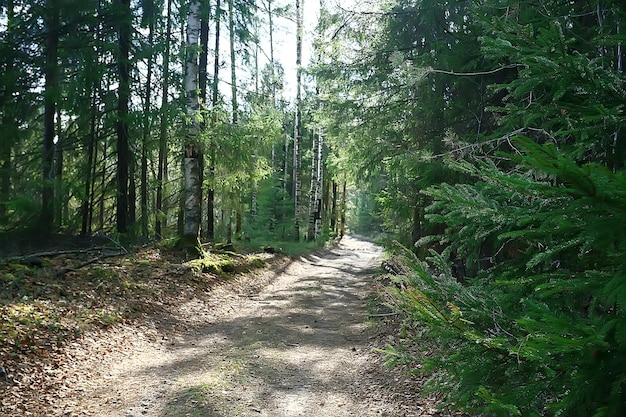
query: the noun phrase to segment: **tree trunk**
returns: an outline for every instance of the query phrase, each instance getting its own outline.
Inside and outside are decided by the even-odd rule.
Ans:
[[[242,234],[243,214],[243,210],[241,202],[241,196],[239,192],[237,192],[235,196],[236,200],[235,205],[236,205],[235,228],[235,234],[237,238],[241,238]]]
[[[64,151],[63,148],[64,142],[60,112],[57,110],[57,121],[55,126],[57,133],[57,141],[54,147],[54,207],[55,229],[61,229],[64,224],[64,216],[67,212],[64,208],[66,201],[63,191],[63,180]]]
[[[271,91],[272,103],[275,108],[276,105],[276,83],[274,51],[274,43],[273,39],[274,33],[273,17],[272,6],[272,0],[267,0],[268,4],[268,13],[269,35],[270,57],[271,79]]]
[[[216,145],[213,138],[209,145],[209,171],[207,201],[207,239],[214,240],[215,236],[215,171]],[[214,68],[212,92],[212,102],[213,112],[211,122],[211,128],[214,128],[216,123],[216,116],[215,109],[218,104],[219,96],[219,73],[221,18],[221,0],[216,0],[215,17],[215,29]]]
[[[208,95],[207,94],[207,86],[208,76],[207,72],[208,58],[209,23],[210,16],[209,9],[209,3],[208,1],[203,5],[200,32],[200,39],[201,51],[199,59],[198,81],[200,94],[201,105],[203,109],[206,108]]]
[[[311,176],[308,205],[308,213],[309,221],[307,233],[307,241],[313,241],[317,238],[315,233],[317,217],[318,215],[316,210],[318,190],[317,189],[317,170],[318,144],[319,136],[313,134],[312,146],[311,171]]]
[[[171,29],[172,24],[171,17],[172,0],[167,0],[167,8],[165,42],[165,49],[163,55],[163,72],[162,87],[161,110],[159,141],[159,148],[157,178],[156,207],[157,215],[155,225],[155,233],[157,237],[163,237],[163,230],[166,226],[167,222],[167,208],[164,207],[164,201],[163,196],[164,184],[167,178],[167,136],[168,110],[169,68]]]
[[[136,221],[136,212],[137,190],[136,179],[137,159],[135,153],[129,149],[129,154],[128,177],[128,195],[127,199],[128,203],[128,215],[127,217],[128,225],[133,225]]]
[[[338,191],[338,187],[337,183],[334,179],[332,182],[332,194],[331,211],[330,226],[330,230],[336,233],[338,232],[337,227],[337,209]]]
[[[300,198],[300,152],[299,148],[302,129],[301,126],[301,104],[302,60],[302,37],[303,31],[302,22],[303,6],[304,0],[296,0],[297,27],[296,40],[296,65],[297,69],[296,84],[296,107],[294,129],[293,160],[293,173],[292,177],[293,185],[294,213],[294,239],[299,242],[300,234],[300,226],[299,222],[300,214],[300,206],[299,202]]]
[[[232,125],[238,125],[238,99],[236,69],[235,33],[235,19],[233,3],[234,0],[228,0],[229,20],[229,42],[230,50],[231,72],[231,94],[232,116]],[[235,207],[235,235],[240,236],[242,232],[242,219],[241,198],[240,191],[233,192],[234,199],[233,203]]]
[[[423,227],[422,210],[422,205],[419,196],[418,199],[413,208],[412,225],[412,229],[411,233],[412,241],[411,243],[414,244],[423,237],[423,232],[422,225]]]
[[[0,225],[7,224],[8,220],[7,215],[8,211],[5,203],[10,200],[11,176],[12,168],[12,148],[9,143],[0,147],[0,221]]]
[[[232,122],[234,126],[238,123],[238,112],[237,89],[236,66],[235,41],[235,20],[233,4],[233,0],[228,0],[229,20],[229,32],[230,50],[231,72],[231,93],[232,115]]]
[[[198,140],[200,132],[200,125],[198,119],[198,113],[200,108],[198,90],[198,50],[201,21],[201,12],[202,6],[200,0],[193,0],[189,8],[186,42],[185,88],[187,103],[186,143],[184,152],[183,171],[185,187],[184,200],[184,217],[183,222],[182,245],[187,248],[195,247],[198,243],[201,221],[201,200],[202,196],[201,187],[202,154]]]
[[[8,224],[8,209],[5,203],[11,200],[10,196],[12,165],[12,148],[17,139],[18,131],[17,121],[14,115],[14,105],[10,102],[16,87],[15,82],[12,82],[14,78],[13,73],[15,69],[13,60],[9,59],[6,63],[6,74],[11,77],[4,87],[5,91],[4,95],[7,100],[3,105],[2,111],[1,128],[4,133],[0,138],[0,225]],[[16,48],[13,34],[15,21],[14,0],[9,0],[7,6],[7,12],[5,38],[5,43],[12,56]]]
[[[343,237],[345,233],[346,220],[346,216],[347,188],[346,182],[344,179],[343,186],[341,205],[341,214],[340,212],[341,218],[339,236]]]
[[[81,209],[81,236],[89,236],[91,233],[91,221],[93,209],[92,196],[94,181],[93,169],[94,161],[94,152],[96,148],[96,99],[97,89],[93,87],[90,92],[91,97],[90,122],[87,152],[87,165],[84,190],[85,194]],[[92,84],[95,85],[97,81]]]
[[[207,88],[208,76],[207,72],[208,58],[209,23],[210,16],[209,3],[207,0],[206,4],[203,4],[202,11],[200,31],[200,42],[201,50],[199,60],[198,80],[200,99],[200,105],[203,111],[202,116],[202,128],[206,129],[206,113],[205,113],[208,95]],[[204,175],[204,166],[201,166],[201,183],[203,183]],[[208,201],[207,203],[207,211],[208,209]]]
[[[45,25],[46,29],[45,40],[45,54],[44,75],[45,83],[44,90],[43,147],[42,170],[42,203],[40,219],[41,230],[52,231],[54,219],[54,199],[53,176],[55,120],[59,76],[58,72],[59,14],[59,8],[56,0],[47,0],[46,7]]]
[[[129,139],[128,135],[129,131],[128,121],[130,94],[130,40],[132,28],[132,15],[130,5],[130,0],[118,0],[119,7],[118,26],[118,55],[117,59],[119,83],[118,92],[117,124],[116,128],[117,138],[116,152],[117,156],[117,205],[116,220],[117,232],[127,233],[129,224],[129,205],[135,203],[129,201],[129,166],[131,162],[130,158]]]
[[[104,198],[104,194],[106,187],[106,173],[107,161],[109,157],[108,152],[108,146],[106,142],[107,141],[103,141],[102,156],[102,160],[100,172],[100,197],[98,203],[99,207],[98,214],[99,225],[99,229],[103,229],[105,225],[104,224],[104,213],[105,209]]]
[[[153,55],[151,52],[148,58],[147,67],[147,71],[145,88],[143,129],[141,157],[141,187],[140,194],[141,216],[141,233],[144,238],[148,238],[148,147],[150,139],[151,124],[150,111],[151,113],[152,81]],[[154,29],[154,18],[150,15],[149,20],[148,48],[153,49]]]
[[[323,148],[323,144],[324,142],[321,128],[319,128],[317,134],[314,138],[312,150],[313,157],[312,166],[311,195],[311,199],[309,233],[309,240],[317,240],[321,231],[320,225],[322,221],[322,202]]]

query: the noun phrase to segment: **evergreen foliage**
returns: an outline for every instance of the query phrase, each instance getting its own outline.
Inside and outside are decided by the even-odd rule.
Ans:
[[[187,2],[142,0],[138,1],[10,0],[0,4],[0,232],[29,227],[40,217],[50,232],[89,235],[93,233],[125,233],[130,239],[163,238],[179,233],[177,226],[185,221],[180,202],[183,197],[181,161],[186,142],[193,143],[197,155],[203,158],[202,185],[213,193],[212,214],[217,232],[211,239],[219,240],[265,233],[272,236],[276,230],[292,228],[295,217],[291,188],[293,109],[283,91],[285,70],[265,48],[268,44],[261,39],[285,37],[284,22],[290,18],[290,8],[283,4],[259,4],[233,1],[231,13],[227,16],[225,4],[204,1],[200,9]],[[304,99],[301,167],[310,165],[311,131],[315,130],[309,99]],[[184,38],[191,8],[199,11],[194,16],[202,19],[202,31],[195,45],[185,46]],[[197,86],[186,92],[184,85],[187,57],[198,65]],[[217,28],[232,44],[231,71],[219,71],[225,66]],[[271,221],[259,221],[256,212],[272,207]],[[185,96],[194,97],[193,117],[185,113]],[[185,139],[185,125],[194,125],[193,142]],[[310,172],[302,171],[302,184],[308,184]],[[208,201],[193,207],[207,212]],[[194,219],[206,221],[208,230],[208,216],[193,215]],[[207,85],[213,88],[213,98],[208,100]],[[334,176],[324,175],[328,189]],[[331,215],[325,212],[323,217],[328,226]],[[279,182],[268,188],[268,181]],[[268,29],[267,19],[274,19]],[[330,210],[330,200],[323,205]]]
[[[430,374],[432,387],[448,397],[449,405],[487,416],[618,416],[626,414],[625,312],[624,192],[625,188],[623,39],[624,13],[618,2],[546,2],[399,0],[359,16],[334,15],[329,21],[333,42],[326,45],[330,59],[317,67],[332,94],[325,100],[328,132],[334,132],[359,178],[380,178],[375,190],[383,226],[401,242],[393,247],[405,270],[391,289],[393,304],[406,314],[406,337],[401,345],[387,347],[390,362],[410,363],[415,371]]]
[[[427,263],[404,253],[412,272],[402,279],[403,289],[394,291],[397,305],[411,321],[427,326],[414,333],[415,343],[436,342],[441,353],[436,358],[410,358],[424,363],[424,370],[437,370],[432,380],[436,387],[448,394],[451,401],[468,409],[488,411],[490,415],[518,415],[619,416],[625,413],[626,351],[626,262],[623,226],[625,221],[626,179],[624,172],[613,173],[601,164],[579,165],[556,150],[553,144],[539,145],[526,138],[519,138],[513,142],[523,153],[510,159],[519,162],[517,173],[505,173],[492,163],[460,164],[478,180],[475,184],[456,187],[444,184],[428,189],[435,202],[428,207],[430,221],[446,223],[446,231],[439,242],[447,248],[440,254],[433,251]],[[497,246],[477,275],[461,283],[451,274],[450,254],[471,259],[479,246],[497,241]],[[403,357],[403,353],[391,351],[396,358]]]

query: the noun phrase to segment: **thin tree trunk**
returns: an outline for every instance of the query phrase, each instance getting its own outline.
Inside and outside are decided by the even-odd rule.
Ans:
[[[7,224],[9,219],[7,218],[8,210],[6,204],[10,199],[12,164],[12,148],[17,138],[18,130],[16,119],[13,114],[13,107],[10,102],[3,110],[2,129],[4,133],[0,138],[0,225]],[[15,43],[13,35],[15,21],[14,0],[8,0],[5,37],[5,43],[12,53],[15,49]],[[5,86],[5,97],[12,97],[15,90],[15,83],[11,82],[7,82]],[[7,60],[6,65],[6,73],[12,76],[14,69],[13,60]]]
[[[267,0],[267,6],[269,30],[270,63],[271,75],[270,81],[271,83],[271,95],[273,108],[276,108],[276,89],[277,85],[276,74],[276,67],[274,53],[274,30],[272,4],[272,0]],[[283,170],[281,184],[282,182],[282,202],[284,202],[287,191],[288,173],[288,168],[289,140],[286,135],[284,149],[284,163],[279,169],[277,166],[275,144],[272,144],[271,153],[271,168],[272,172]],[[279,203],[278,197],[279,193],[274,193],[275,197],[273,203],[273,213],[274,215],[270,221],[269,230],[274,232],[276,223],[279,219],[277,207]],[[284,219],[280,219],[283,224],[283,231],[282,235],[284,238]]]
[[[117,201],[116,224],[118,232],[123,233],[128,232],[129,222],[129,205],[135,203],[129,201],[129,166],[131,162],[130,157],[128,121],[130,94],[130,44],[132,16],[130,6],[130,0],[118,0],[119,7],[118,26],[118,42],[119,54],[117,58],[119,83],[118,92],[117,124],[116,128],[117,138],[116,152],[117,156]]]
[[[54,194],[55,228],[60,229],[64,224],[64,205],[66,201],[65,197],[63,194],[63,183],[62,179],[64,159],[64,154],[63,150],[64,138],[62,132],[61,116],[58,110],[56,114],[57,121],[56,124],[57,136],[57,141],[54,147]]]
[[[207,75],[208,55],[209,25],[209,3],[208,1],[203,5],[200,32],[200,39],[201,51],[199,59],[198,80],[200,95],[201,107],[206,109],[207,97],[208,99],[207,89],[208,73]]]
[[[203,5],[200,30],[200,39],[201,51],[199,59],[198,81],[200,98],[200,105],[203,111],[202,116],[202,126],[205,130],[207,122],[205,113],[208,95],[207,88],[208,76],[207,72],[208,58],[209,24],[210,14],[209,3],[208,1]],[[204,165],[201,168],[201,183],[203,183],[204,173]],[[208,200],[207,202],[207,210],[208,208]]]
[[[151,52],[148,58],[145,91],[143,130],[143,135],[141,157],[141,188],[140,192],[141,218],[141,228],[142,236],[148,238],[148,147],[150,138],[151,124],[150,118],[152,91],[152,85],[153,55]],[[154,18],[150,15],[148,41],[148,48],[153,49],[154,29]]]
[[[612,149],[611,148],[613,162],[612,165],[613,172],[616,172],[624,166],[624,162],[623,158],[624,150],[619,148],[623,148],[622,140],[620,140],[620,129],[616,129],[613,134],[613,138]],[[617,59],[616,68],[619,73],[623,73],[622,52],[622,43],[620,39],[617,45],[616,51]],[[617,14],[616,31],[617,37],[620,38],[621,34],[620,16]]]
[[[256,97],[258,97],[259,93],[260,72],[259,67],[260,35],[259,30],[258,19],[254,25],[254,35],[255,41],[254,54],[253,59],[254,57],[254,89]]]
[[[137,159],[135,153],[129,149],[129,154],[128,177],[128,199],[127,197],[128,205],[128,225],[133,225],[136,221],[136,213],[137,191],[136,179]]]
[[[296,84],[296,107],[294,129],[293,160],[293,177],[292,175],[293,185],[294,213],[294,239],[299,242],[300,234],[299,214],[300,209],[299,205],[300,195],[300,152],[299,148],[302,129],[301,128],[301,93],[302,71],[301,62],[302,64],[302,36],[303,32],[302,21],[302,15],[304,0],[296,0],[297,27],[296,42],[296,65],[297,69]]]
[[[168,102],[170,45],[171,33],[172,29],[171,16],[172,0],[167,0],[167,8],[165,42],[165,50],[163,54],[163,71],[162,88],[161,111],[159,141],[158,169],[157,176],[156,209],[157,214],[155,224],[155,234],[159,237],[163,237],[163,230],[167,224],[167,208],[164,207],[164,201],[163,197],[164,183],[167,178],[167,124],[168,118],[167,114]]]
[[[5,145],[0,147],[0,159],[1,163],[0,170],[0,224],[5,224],[9,221],[6,217],[8,211],[6,205],[10,198],[12,163],[12,148],[10,144]]]
[[[232,115],[232,122],[234,126],[238,123],[238,112],[237,89],[236,66],[235,41],[235,21],[233,4],[233,0],[228,0],[229,20],[229,32],[230,50],[231,72],[231,93]]]
[[[85,183],[85,197],[83,203],[82,210],[81,236],[87,236],[91,235],[93,223],[93,218],[95,207],[95,194],[97,174],[97,160],[98,148],[97,144],[98,138],[98,134],[97,123],[99,111],[97,107],[98,99],[101,94],[101,81],[99,77],[94,76],[89,86],[89,95],[91,99],[90,108],[90,123],[88,139],[87,172]],[[93,70],[89,67],[94,63],[97,68],[100,64],[99,52],[96,48],[93,62],[88,64],[90,66],[86,69],[91,74]],[[94,41],[100,40],[101,28],[101,24],[97,22],[95,30]],[[97,1],[97,10],[100,14],[101,3],[100,0]]]
[[[42,229],[48,231],[52,230],[54,219],[54,199],[53,176],[55,121],[56,107],[58,91],[58,50],[59,36],[58,32],[59,24],[59,8],[56,0],[47,0],[45,23],[46,30],[45,39],[45,55],[44,76],[45,80],[44,93],[44,113],[42,175],[43,186],[42,191],[42,205],[40,219]]]
[[[104,195],[106,188],[106,171],[107,161],[109,157],[108,150],[108,146],[105,139],[103,143],[100,176],[100,195],[98,203],[99,205],[99,214],[98,212],[99,228],[100,230],[104,228],[104,216],[105,208],[104,199]]]
[[[260,47],[259,40],[260,38],[258,21],[257,20],[254,27],[255,33],[255,39],[256,39],[254,51],[254,68],[255,96],[259,98],[259,82],[260,78],[259,63],[259,57]],[[250,223],[253,228],[255,224],[258,210],[258,191],[256,178],[252,177],[251,180],[250,215]],[[257,164],[257,155],[255,151],[252,157],[252,162],[255,167]],[[273,144],[272,149],[273,151]]]
[[[0,146],[0,163],[1,161],[0,170],[0,224],[6,224],[8,221],[7,214],[8,212],[6,204],[10,200],[11,184],[11,173],[13,169],[12,158],[12,147],[8,142],[6,145]]]
[[[215,173],[216,151],[216,145],[213,138],[209,145],[209,171],[207,201],[207,239],[214,240],[215,236]],[[214,69],[214,74],[212,90],[212,102],[213,112],[211,122],[211,128],[214,128],[216,123],[216,108],[218,104],[219,94],[219,73],[221,18],[221,0],[216,0],[215,17],[215,30]]]
[[[345,233],[346,221],[346,216],[347,188],[346,182],[344,179],[343,186],[342,194],[341,207],[341,218],[339,236],[343,237]]]
[[[272,7],[272,0],[268,0],[268,13],[269,35],[270,57],[271,79],[271,87],[272,103],[275,108],[276,104],[276,85],[277,83],[275,77],[276,77],[275,72],[274,46],[273,36],[274,36],[273,16]]]
[[[316,206],[317,202],[317,170],[318,144],[319,136],[313,133],[311,167],[311,176],[308,205],[308,213],[309,221],[307,233],[307,241],[313,241],[316,239],[315,230],[315,226],[317,218]]]
[[[81,209],[81,236],[89,236],[91,233],[91,220],[93,209],[92,201],[92,197],[94,178],[93,172],[94,158],[94,150],[97,149],[95,145],[96,141],[96,93],[97,89],[92,88],[90,92],[91,97],[90,120],[90,125],[88,138],[87,165],[84,191],[85,195]]]
[[[321,228],[323,209],[323,157],[324,139],[322,126],[317,126],[317,134],[313,133],[312,156],[311,194],[310,221],[309,239],[316,240],[321,233]],[[324,1],[320,0],[319,8],[321,14],[324,9]],[[316,64],[320,62],[319,49],[315,55]],[[321,95],[319,84],[316,91],[317,97]],[[323,31],[323,24],[320,20],[320,31]]]
[[[318,131],[317,149],[313,151],[317,153],[316,162],[316,168],[315,199],[314,231],[314,240],[317,240],[321,233],[322,213],[323,213],[322,196],[323,174],[323,168],[324,164],[323,161],[324,155],[323,151],[324,145],[324,138],[321,126]]]
[[[333,232],[338,233],[337,226],[337,211],[338,189],[338,184],[334,179],[332,182],[332,196],[331,209],[330,228]]]
[[[238,106],[238,99],[236,69],[235,33],[235,20],[233,2],[235,0],[228,0],[229,20],[229,35],[231,70],[231,94],[232,116],[232,124],[237,126],[239,113]],[[239,191],[233,192],[235,209],[235,235],[240,237],[242,230],[242,219],[241,196]]]
[[[323,220],[320,226],[324,227],[324,223],[325,219],[328,219],[328,223],[329,229],[332,233],[332,228],[330,228],[330,224],[331,214],[330,209],[331,201],[331,182],[327,178],[323,178],[322,185],[322,212]]]
[[[617,45],[617,71],[621,73],[622,71],[623,73],[623,60],[622,41],[620,40]],[[618,20],[616,28],[617,33],[617,37],[620,38],[621,34],[621,26],[619,20]]]
[[[91,186],[91,191],[89,203],[89,217],[87,225],[87,234],[90,235],[93,230],[93,226],[94,222],[93,219],[95,211],[96,204],[95,195],[96,187],[97,173],[98,167],[96,162],[98,159],[98,151],[97,140],[98,134],[96,130],[94,134],[94,140],[93,147],[94,145],[91,179],[92,177]],[[95,114],[93,117],[95,118]]]

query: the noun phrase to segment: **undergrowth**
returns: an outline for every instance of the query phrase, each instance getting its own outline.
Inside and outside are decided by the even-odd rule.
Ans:
[[[622,172],[614,173],[599,164],[579,165],[561,154],[551,145],[540,145],[521,139],[515,143],[527,153],[516,158],[529,173],[506,174],[490,163],[458,167],[481,179],[476,184],[451,186],[444,184],[430,188],[427,192],[434,200],[429,210],[429,220],[447,225],[445,233],[422,241],[424,245],[436,242],[443,250],[432,250],[426,260],[420,260],[409,250],[396,246],[397,256],[408,266],[396,279],[396,286],[390,286],[394,307],[406,316],[404,344],[387,348],[390,363],[410,363],[413,372],[430,374],[430,387],[444,394],[450,404],[471,412],[491,416],[617,417],[626,415],[626,231],[626,175]],[[495,243],[495,249],[486,264],[474,276],[454,274],[452,258],[464,260],[466,270],[471,270],[481,248]],[[411,348],[418,345],[436,354],[430,356],[417,353]],[[518,250],[507,252],[506,247],[513,243]]]

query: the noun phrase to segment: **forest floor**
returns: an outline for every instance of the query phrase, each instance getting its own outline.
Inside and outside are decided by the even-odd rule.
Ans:
[[[310,255],[293,258],[276,254],[234,255],[235,271],[227,275],[203,272],[184,260],[184,255],[153,246],[128,254],[106,256],[112,249],[84,256],[88,260],[65,267],[62,258],[35,260],[35,266],[19,266],[32,261],[17,258],[3,266],[0,311],[0,363],[7,371],[6,381],[0,381],[0,416],[201,416],[205,417],[248,416],[289,417],[391,416],[398,417],[458,415],[452,412],[437,411],[438,397],[422,395],[423,378],[408,376],[402,368],[386,369],[383,355],[375,350],[393,342],[399,325],[381,303],[380,265],[381,249],[365,240],[347,236],[339,243]]]

